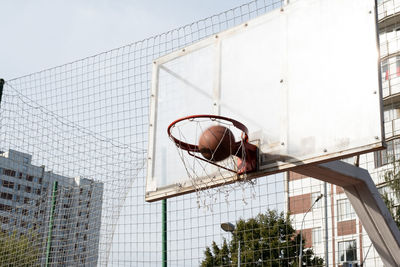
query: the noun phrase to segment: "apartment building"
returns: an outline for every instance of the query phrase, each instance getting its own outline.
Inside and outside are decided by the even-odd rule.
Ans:
[[[31,155],[10,149],[9,151],[0,154],[0,226],[3,232],[11,233],[15,232],[22,235],[36,234],[35,242],[39,242],[39,263],[43,265],[47,262],[51,265],[63,266],[78,265],[97,265],[100,230],[103,183],[80,177],[73,178],[62,176],[46,170],[45,166],[33,166]]]

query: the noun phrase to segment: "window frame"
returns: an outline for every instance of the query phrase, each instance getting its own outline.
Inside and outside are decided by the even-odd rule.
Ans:
[[[386,142],[387,146],[384,150],[375,151],[374,154],[374,166],[375,168],[379,168],[394,162],[395,161],[399,158],[400,146],[400,139],[397,138]]]
[[[323,243],[322,228],[323,227],[314,227],[316,228],[312,228],[312,246],[314,247],[319,245]],[[318,236],[318,240],[316,240],[317,238]]]
[[[352,220],[356,219],[356,215],[354,210],[350,202],[347,198],[342,198],[344,199],[338,199],[336,205],[337,203],[337,222],[349,221]],[[340,203],[343,202],[345,203]]]
[[[356,239],[352,239],[350,240],[346,240],[338,242],[337,248],[338,250],[337,258],[339,263],[350,262],[358,262],[357,252],[358,248]],[[353,253],[354,257],[353,259],[348,259],[348,252],[349,252]],[[355,247],[350,250],[347,249],[351,248],[351,245],[355,245],[353,246]],[[345,246],[348,245],[350,246]],[[342,259],[343,256],[343,261]]]

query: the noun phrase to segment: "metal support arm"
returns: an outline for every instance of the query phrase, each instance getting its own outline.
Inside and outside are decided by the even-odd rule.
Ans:
[[[317,165],[311,165],[299,168],[294,170],[295,172],[327,182],[340,186],[343,188],[349,200],[368,234],[370,239],[379,255],[386,266],[400,266],[400,232],[389,211],[382,199],[368,171],[350,164],[340,161],[336,161]]]

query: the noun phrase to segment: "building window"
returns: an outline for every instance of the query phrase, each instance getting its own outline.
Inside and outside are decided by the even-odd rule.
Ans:
[[[29,175],[26,175],[26,180],[32,182],[33,180],[33,176]]]
[[[344,262],[352,262],[357,261],[357,248],[356,241],[354,240],[349,240],[351,241],[338,242],[338,258],[339,262],[343,263]]]
[[[389,80],[389,66],[388,61],[387,59],[382,61],[382,79],[385,81]]]
[[[388,59],[383,60],[382,63],[381,67],[382,79],[383,82],[387,81],[393,78],[398,77],[400,76],[400,56],[395,56],[397,57],[392,57]]]
[[[8,205],[2,204],[0,202],[0,210],[3,211],[12,211],[12,207]]]
[[[316,227],[318,228],[313,228],[312,231],[312,243],[313,247],[318,245],[322,243],[322,231],[321,227]]]
[[[14,182],[3,180],[2,183],[3,187],[9,188],[13,189],[14,187]]]
[[[6,217],[0,216],[0,221],[1,223],[5,223],[6,224],[10,222],[8,221],[10,221],[8,217]]]
[[[392,103],[388,105],[385,105],[384,108],[384,121],[387,122],[400,118],[400,103]]]
[[[399,154],[400,154],[400,139],[393,139],[395,140],[388,141],[387,144],[387,148],[384,150],[382,150],[374,152],[374,162],[375,168],[378,168],[393,162],[397,159]]]
[[[0,196],[2,199],[11,200],[12,200],[13,195],[9,193],[1,192]]]
[[[29,164],[29,158],[27,157],[23,157],[23,163],[28,164]]]
[[[398,78],[400,75],[400,56],[396,56],[396,74]]]
[[[337,217],[339,222],[342,221],[346,221],[350,220],[355,219],[356,216],[352,206],[351,205],[348,199],[342,199],[337,201],[337,212],[338,216]]]
[[[25,192],[30,193],[31,193],[31,187],[30,186],[26,186],[25,188]]]
[[[8,176],[15,177],[16,173],[16,171],[8,169],[4,169],[3,172],[3,174]]]

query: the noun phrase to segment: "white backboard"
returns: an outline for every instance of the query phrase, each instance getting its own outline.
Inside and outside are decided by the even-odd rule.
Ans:
[[[304,164],[316,163],[362,153],[382,148],[384,142],[383,131],[376,17],[374,0],[297,0],[280,10],[276,10],[236,27],[155,60],[153,65],[149,141],[149,154],[147,167],[146,200],[152,201],[193,191],[174,143],[167,136],[167,126],[180,117],[197,114],[214,114],[230,117],[248,126],[251,140],[260,148],[259,169],[253,176],[258,177],[285,170]]]

